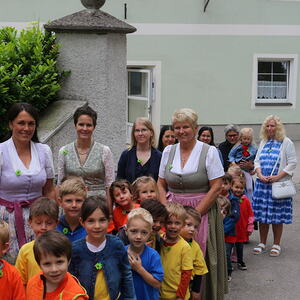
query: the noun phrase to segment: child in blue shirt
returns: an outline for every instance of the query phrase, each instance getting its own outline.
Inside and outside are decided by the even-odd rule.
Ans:
[[[164,274],[159,254],[153,249],[146,245],[146,243],[151,235],[153,223],[153,219],[150,213],[146,210],[142,208],[136,208],[131,211],[128,216],[128,220],[126,228],[126,233],[128,237],[130,244],[124,247],[127,249],[129,262],[132,269],[133,279],[137,300],[159,300],[159,290]]]
[[[83,226],[81,225],[79,220],[80,218],[81,207],[86,198],[87,193],[85,183],[81,177],[71,176],[64,180],[59,189],[59,196],[58,201],[64,212],[64,215],[61,216],[57,227],[57,231],[61,232],[66,235],[71,242],[82,239],[86,236],[86,232]]]

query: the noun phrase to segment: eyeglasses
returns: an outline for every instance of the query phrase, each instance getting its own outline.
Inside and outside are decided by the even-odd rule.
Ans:
[[[149,130],[145,128],[141,129],[135,129],[134,132],[137,133],[145,133]]]
[[[227,137],[234,138],[232,137],[237,137],[239,135],[237,134],[228,134]]]

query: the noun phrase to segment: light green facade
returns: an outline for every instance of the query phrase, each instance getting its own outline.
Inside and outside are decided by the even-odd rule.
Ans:
[[[299,74],[299,62],[297,66],[297,78],[296,103],[292,106],[279,107],[275,106],[256,107],[252,105],[253,58],[255,53],[266,54],[300,54],[300,1],[246,0],[210,0],[206,12],[203,12],[203,0],[108,0],[103,9],[114,16],[124,20],[124,3],[127,3],[127,17],[126,22],[136,25],[138,29],[144,24],[173,24],[172,30],[176,31],[176,24],[216,24],[218,33],[212,33],[209,27],[204,26],[203,32],[192,34],[178,33],[167,34],[163,33],[144,35],[140,33],[128,35],[128,61],[150,61],[161,62],[160,81],[161,88],[160,95],[160,124],[170,123],[170,118],[174,110],[181,107],[190,107],[199,112],[201,124],[225,124],[229,123],[250,124],[260,124],[267,114],[278,114],[285,123],[299,123],[300,78]],[[12,0],[8,1],[0,0],[0,21],[2,25],[7,22],[26,22],[35,21],[46,22],[83,9],[79,0]],[[286,27],[282,34],[276,34],[268,33],[255,35],[255,28],[250,32],[241,25],[259,25],[259,30],[265,29],[264,25],[280,25],[279,30],[289,24],[294,31],[290,35]],[[225,32],[222,28],[223,24],[233,24],[234,30],[241,30],[240,33]]]

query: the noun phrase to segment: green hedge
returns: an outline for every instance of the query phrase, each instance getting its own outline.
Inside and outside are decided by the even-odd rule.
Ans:
[[[59,47],[55,42],[55,37],[54,33],[48,32],[43,32],[38,25],[23,30],[18,33],[16,29],[11,27],[6,27],[0,30],[0,140],[8,133],[6,113],[12,104],[18,102],[27,102],[32,104],[42,113],[52,101],[57,100],[57,94],[60,89],[60,82],[63,76],[67,74],[68,72],[58,70],[57,65],[57,60]]]

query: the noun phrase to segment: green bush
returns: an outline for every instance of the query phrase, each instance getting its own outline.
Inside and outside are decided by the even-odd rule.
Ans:
[[[48,32],[43,32],[38,25],[23,30],[18,33],[16,29],[11,27],[6,27],[0,30],[0,140],[7,134],[7,111],[12,104],[19,102],[27,102],[32,104],[42,113],[52,101],[57,100],[57,94],[60,89],[60,82],[62,78],[67,72],[58,70],[57,65],[57,61],[59,46],[55,42],[55,37],[54,33]]]

